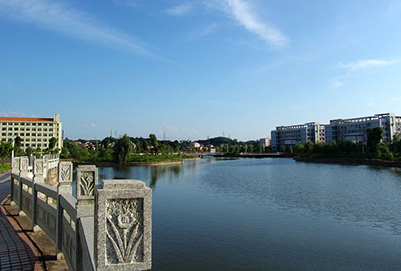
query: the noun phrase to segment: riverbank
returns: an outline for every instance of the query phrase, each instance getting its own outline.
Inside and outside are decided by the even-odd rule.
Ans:
[[[154,166],[175,165],[180,165],[184,164],[185,161],[193,161],[201,159],[199,158],[187,158],[177,161],[167,161],[147,162],[129,162],[118,165],[116,163],[110,162],[85,162],[87,161],[77,162],[73,161],[74,166],[81,165],[94,165],[98,167],[105,167],[126,166]]]
[[[250,153],[232,154],[214,154],[213,157],[220,157],[239,158],[286,158],[291,157],[293,156],[285,153],[276,152],[278,153]]]
[[[294,157],[292,158],[296,161],[302,162],[319,163],[337,164],[356,165],[371,165],[375,166],[392,167],[401,167],[401,162],[397,161],[388,161],[376,159],[368,159],[346,158],[316,158],[298,157]]]

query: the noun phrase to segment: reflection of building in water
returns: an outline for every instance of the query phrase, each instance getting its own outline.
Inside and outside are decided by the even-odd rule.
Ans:
[[[299,125],[285,126],[280,126],[276,127],[276,130],[271,131],[271,142],[272,150],[279,151],[284,147],[293,146],[298,142],[304,144],[308,142],[316,143],[319,142],[325,143],[338,142],[345,140],[361,144],[366,144],[367,140],[367,130],[377,127],[381,127],[383,130],[383,142],[390,142],[395,134],[401,134],[401,116],[397,116],[393,113],[384,113],[371,116],[347,119],[338,119],[330,120],[330,124],[321,124],[314,122]]]

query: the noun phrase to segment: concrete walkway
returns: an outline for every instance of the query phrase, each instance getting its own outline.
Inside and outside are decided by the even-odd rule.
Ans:
[[[36,263],[39,261],[37,254],[30,243],[28,239],[21,236],[21,232],[19,233],[14,229],[15,225],[12,225],[7,218],[7,214],[2,203],[0,215],[0,270],[4,271],[7,270],[38,270]],[[10,193],[10,173],[0,174],[0,203],[4,201]]]

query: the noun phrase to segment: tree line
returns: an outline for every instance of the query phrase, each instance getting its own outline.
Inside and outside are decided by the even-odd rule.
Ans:
[[[181,151],[181,145],[177,140],[173,141],[159,141],[155,134],[150,134],[148,138],[132,138],[125,134],[125,135],[119,138],[107,137],[102,140],[81,140],[82,143],[87,143],[87,145],[79,144],[68,139],[64,140],[64,145],[61,151],[61,158],[70,158],[79,161],[102,162],[113,162],[118,164],[122,164],[128,162],[135,162],[173,160],[182,158]]]

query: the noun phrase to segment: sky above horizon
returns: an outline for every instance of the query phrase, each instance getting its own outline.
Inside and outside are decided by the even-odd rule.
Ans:
[[[52,117],[54,113],[60,113],[65,137],[72,139],[92,139],[125,134],[134,137],[148,137],[152,132],[160,139],[196,140],[224,136],[243,141],[269,137],[276,126],[300,124],[310,122],[328,123],[330,119],[351,118],[390,112],[401,116],[401,2],[397,0],[355,0],[351,1],[333,0],[322,1],[312,0],[299,1],[279,0],[202,0],[198,1],[162,0],[153,1],[135,0],[80,1],[72,0],[0,0],[0,117]]]

